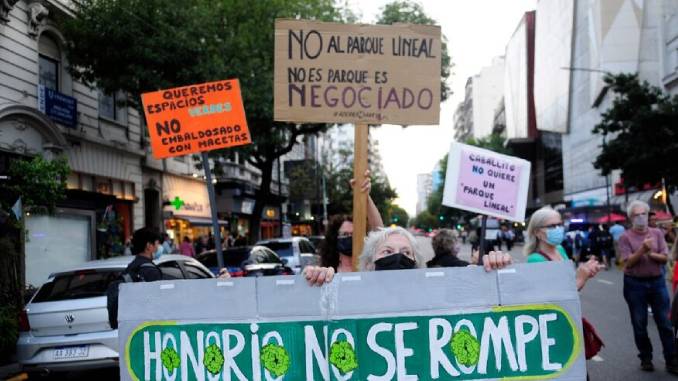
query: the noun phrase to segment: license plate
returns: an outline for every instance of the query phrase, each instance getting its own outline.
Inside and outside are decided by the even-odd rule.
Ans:
[[[54,349],[53,355],[53,359],[56,360],[70,359],[88,357],[89,347],[88,345],[79,346],[59,347]]]

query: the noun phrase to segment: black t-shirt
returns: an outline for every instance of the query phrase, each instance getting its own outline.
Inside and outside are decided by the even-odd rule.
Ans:
[[[431,261],[427,262],[427,267],[431,268],[432,267],[465,267],[469,265],[469,262],[460,259],[455,256],[451,255],[445,255],[438,257],[434,257]]]
[[[137,274],[139,277],[138,281],[143,281],[148,282],[162,280],[162,273],[158,267],[152,262],[152,260],[140,255],[135,255],[135,259],[126,267],[126,272],[133,274]],[[153,266],[141,266],[144,264],[149,264]]]

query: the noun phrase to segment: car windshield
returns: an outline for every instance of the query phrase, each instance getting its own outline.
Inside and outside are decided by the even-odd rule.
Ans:
[[[87,270],[57,275],[53,280],[44,284],[36,295],[32,302],[48,302],[104,296],[110,282],[118,278],[123,269],[104,269],[100,270]]]
[[[230,248],[223,251],[224,259],[224,265],[227,267],[239,267],[243,261],[248,259],[251,247],[238,247],[234,248]],[[209,268],[217,267],[218,261],[217,263],[216,251],[211,251],[199,255],[196,259],[204,265]]]
[[[281,257],[289,257],[293,256],[293,252],[292,243],[290,242],[268,241],[270,242],[265,242],[259,245],[265,246],[271,249],[277,253]]]

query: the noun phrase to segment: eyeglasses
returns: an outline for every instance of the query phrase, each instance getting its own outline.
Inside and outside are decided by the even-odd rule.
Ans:
[[[564,227],[564,225],[561,221],[561,223],[557,223],[548,225],[542,226],[542,228],[551,228]]]

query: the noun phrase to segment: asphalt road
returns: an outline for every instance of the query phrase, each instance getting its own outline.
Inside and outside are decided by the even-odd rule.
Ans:
[[[581,298],[583,315],[592,323],[605,343],[605,347],[601,351],[598,356],[588,362],[589,375],[591,380],[619,381],[632,380],[648,380],[657,381],[678,379],[678,377],[669,374],[665,371],[661,347],[655,324],[650,318],[648,329],[655,351],[655,371],[650,373],[640,370],[627,307],[622,295],[623,275],[621,271],[615,268],[608,271],[601,272],[597,277],[589,281],[581,293]],[[49,379],[58,380],[90,380],[105,381],[118,379],[118,368],[105,370],[86,371],[55,375]],[[430,245],[430,238],[418,237],[420,248],[426,260],[430,259],[433,254]],[[515,246],[511,252],[515,262],[523,262],[522,246]],[[463,245],[460,257],[467,260],[470,256],[470,245]],[[31,379],[44,379],[33,376]]]

